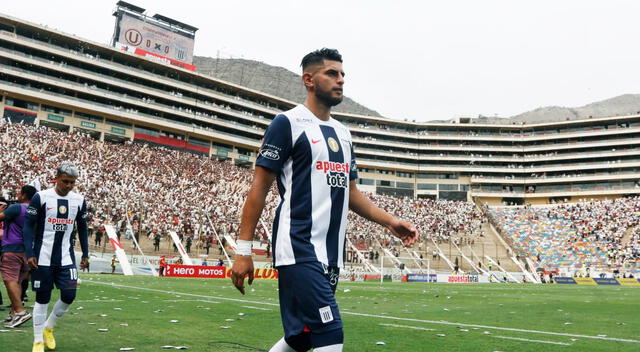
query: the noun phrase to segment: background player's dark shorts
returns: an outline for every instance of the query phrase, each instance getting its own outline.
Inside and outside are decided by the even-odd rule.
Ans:
[[[278,267],[279,277],[278,282],[280,307],[283,325],[286,337],[297,335],[303,332],[306,327],[314,333],[321,333],[342,328],[342,322],[334,295],[338,280],[339,274],[338,268],[325,268],[324,264],[317,262],[306,262],[297,264]]]
[[[78,275],[76,265],[62,267],[58,266],[38,266],[38,269],[31,269],[31,282],[33,291],[48,290],[52,290],[54,282],[57,288],[61,290],[68,289],[77,289],[77,279]]]
[[[29,266],[27,262],[26,254],[23,252],[3,252],[2,255],[2,259],[0,263],[0,273],[4,281],[10,281],[17,282],[21,281],[26,277],[29,272]]]

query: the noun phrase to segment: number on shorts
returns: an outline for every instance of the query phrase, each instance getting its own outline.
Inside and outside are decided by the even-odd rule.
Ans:
[[[76,268],[71,268],[70,271],[71,279],[73,280],[77,280],[78,278],[78,273]]]

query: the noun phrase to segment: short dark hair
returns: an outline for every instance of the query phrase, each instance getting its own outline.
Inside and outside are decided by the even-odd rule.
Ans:
[[[21,187],[21,194],[25,195],[29,201],[32,199],[32,198],[37,192],[36,188],[30,185],[25,185]]]
[[[301,62],[301,66],[304,72],[308,66],[313,65],[322,64],[324,60],[326,60],[342,62],[342,57],[337,49],[321,48],[323,49],[316,50],[304,56]]]

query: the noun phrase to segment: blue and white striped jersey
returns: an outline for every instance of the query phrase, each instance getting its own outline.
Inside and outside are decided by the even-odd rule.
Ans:
[[[75,258],[73,246],[74,240],[71,236],[76,223],[81,241],[83,256],[88,254],[86,239],[87,233],[85,221],[87,205],[83,196],[74,192],[70,192],[64,197],[57,194],[54,188],[38,192],[33,196],[27,209],[27,217],[24,232],[25,245],[28,257],[36,257],[38,266],[70,266],[75,265]]]
[[[349,199],[349,181],[358,178],[350,131],[344,125],[332,118],[327,121],[322,121],[303,105],[297,107],[276,116],[266,131],[257,160],[255,165],[267,168],[276,174],[278,187],[281,200],[276,212],[273,228],[273,257],[275,267],[305,262],[317,261],[330,266],[343,266],[345,236]]]

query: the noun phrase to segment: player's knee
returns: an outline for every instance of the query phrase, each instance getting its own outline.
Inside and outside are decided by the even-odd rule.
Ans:
[[[312,347],[317,348],[327,346],[343,344],[344,340],[344,336],[342,328],[332,330],[321,333],[311,333],[311,339]]]
[[[74,300],[76,296],[76,290],[61,290],[61,294],[60,299],[61,301],[67,304],[71,304]]]
[[[286,343],[297,352],[304,352],[310,350],[312,346],[310,333],[304,331],[303,333],[285,338]]]
[[[47,304],[50,302],[51,296],[51,291],[49,290],[44,290],[42,291],[36,291],[36,302],[40,304]]]

